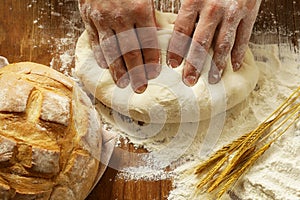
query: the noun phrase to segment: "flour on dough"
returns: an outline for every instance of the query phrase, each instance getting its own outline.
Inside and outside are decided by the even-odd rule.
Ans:
[[[82,82],[87,90],[95,97],[105,105],[117,111],[122,114],[130,117],[135,120],[142,121],[148,123],[166,123],[195,122],[210,118],[231,108],[243,101],[255,87],[258,80],[259,73],[251,52],[248,50],[245,57],[242,68],[237,72],[233,72],[229,59],[221,81],[217,84],[212,85],[207,83],[208,72],[211,61],[211,56],[208,56],[201,76],[197,84],[192,87],[187,87],[182,81],[182,65],[175,69],[169,68],[166,64],[166,52],[169,40],[171,36],[173,24],[176,18],[175,14],[157,13],[157,20],[160,28],[157,32],[162,55],[162,63],[163,65],[161,73],[156,79],[149,81],[147,89],[143,94],[135,94],[130,86],[123,89],[118,88],[114,83],[108,70],[99,67],[95,59],[89,43],[88,35],[85,31],[77,42],[76,51],[76,61],[75,74]]]

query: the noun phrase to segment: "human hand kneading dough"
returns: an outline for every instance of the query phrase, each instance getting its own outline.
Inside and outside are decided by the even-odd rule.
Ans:
[[[152,0],[80,0],[79,5],[82,18],[85,24],[86,29],[90,39],[91,46],[98,64],[103,68],[109,68],[112,77],[118,87],[124,88],[130,83],[133,89],[137,93],[143,93],[146,89],[148,80],[158,77],[161,70],[160,59],[160,52],[158,46],[158,41],[156,33],[156,26],[154,14],[154,8]]]
[[[158,77],[161,70],[160,59],[160,54],[156,32],[156,25],[152,0],[80,0],[80,11],[87,30],[95,57],[99,65],[104,68],[109,68],[112,76],[117,86],[124,88],[130,83],[136,93],[143,93],[146,89],[148,80]],[[212,47],[214,51],[213,59],[209,73],[209,83],[213,84],[219,82],[220,80],[228,58],[231,55],[233,70],[237,71],[241,66],[251,34],[252,28],[258,12],[261,0],[184,0],[176,20],[174,30],[169,44],[167,58],[168,65],[175,67],[179,66],[186,57],[186,61],[183,72],[183,82],[190,87],[196,84],[200,76],[208,50]]]
[[[241,66],[250,37],[255,20],[260,6],[261,0],[184,0],[175,23],[174,31],[169,44],[167,58],[168,65],[175,67],[180,65],[185,56],[186,60],[183,73],[183,80],[186,85],[191,86],[197,83],[201,73],[205,59],[210,48],[212,47],[214,51],[213,59],[210,68],[208,81],[212,84],[219,82],[226,64],[227,59],[231,54],[231,60],[234,71],[237,71]],[[192,42],[190,39],[192,36]]]

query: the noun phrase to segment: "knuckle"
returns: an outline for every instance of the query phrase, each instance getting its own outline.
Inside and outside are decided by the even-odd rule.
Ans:
[[[133,52],[138,51],[140,51],[141,48],[137,39],[135,36],[130,36],[130,35],[129,33],[127,40],[126,38],[122,38],[118,37],[119,46],[122,53],[123,54],[129,53],[133,51]]]
[[[109,37],[107,34],[101,34],[101,36],[99,36],[100,40],[101,47],[106,50],[114,49],[116,48],[116,44],[115,37],[114,35]]]
[[[222,7],[220,1],[216,0],[211,0],[210,2],[209,0],[208,8],[208,12],[211,14],[217,14],[215,13],[220,11]]]
[[[240,17],[241,19],[243,15],[241,10],[243,9],[238,5],[234,4],[232,5],[230,5],[227,11],[226,20],[229,23],[235,23],[240,20]]]
[[[109,16],[109,20],[112,22],[114,22],[118,26],[122,26],[126,25],[125,20],[126,16],[128,13],[125,9],[121,7],[122,8],[116,8],[112,11],[108,11],[110,12],[106,14]]]
[[[192,46],[195,46],[196,48],[203,49],[208,49],[209,45],[210,45],[209,41],[208,36],[206,38],[206,36],[204,37],[200,35],[195,35],[193,38],[192,42]]]
[[[234,23],[237,19],[237,14],[234,12],[232,12],[229,14],[228,15],[226,18],[227,23],[231,24]]]
[[[145,15],[146,12],[149,7],[147,1],[143,0],[137,0],[136,2],[135,0],[134,7],[133,5],[132,10],[135,14],[140,15]]]
[[[223,41],[217,48],[217,53],[221,54],[225,54],[229,52],[231,47],[231,43],[228,41]]]
[[[228,30],[224,30],[225,32],[220,35],[219,36],[219,40],[216,45],[217,54],[218,53],[225,53],[225,54],[229,52],[233,46],[235,39],[235,34],[236,30],[234,29],[229,28]]]
[[[136,50],[128,52],[123,56],[126,56],[127,59],[132,60],[133,60],[140,56],[140,51]]]
[[[124,18],[123,19],[122,15],[117,15],[114,17],[114,21],[116,24],[116,26],[126,26],[126,22]],[[115,27],[116,29],[119,27]]]
[[[142,48],[158,48],[158,44],[157,40],[154,36],[150,37],[150,36],[148,37],[144,37],[140,38],[139,37]]]
[[[177,24],[174,29],[175,32],[182,33],[186,34],[186,36],[188,36],[187,34],[191,32],[193,31],[193,27],[187,26],[182,25],[184,24]]]
[[[254,9],[257,4],[258,1],[256,0],[250,0],[246,2],[246,7],[251,10]]]
[[[90,14],[90,16],[89,16],[92,21],[97,22],[101,21],[103,17],[103,16],[99,11],[95,10],[93,10]]]
[[[208,8],[207,15],[208,19],[213,19],[217,17],[218,16],[222,15],[223,11],[219,10],[221,9],[216,6],[211,6]]]
[[[145,63],[159,63],[160,58],[160,54],[158,50],[148,50],[150,51],[146,51],[144,54],[145,59]]]

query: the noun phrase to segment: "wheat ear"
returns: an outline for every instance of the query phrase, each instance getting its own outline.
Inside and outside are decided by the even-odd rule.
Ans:
[[[290,128],[296,120],[300,118],[300,102],[298,101],[300,96],[300,87],[298,87],[281,105],[254,130],[240,137],[222,148],[212,155],[209,159],[198,166],[195,171],[195,174],[199,174],[203,173],[205,169],[210,169],[206,175],[196,187],[200,189],[206,186],[208,187],[207,192],[211,192],[222,185],[218,192],[217,198],[220,199],[223,194],[244,174],[246,170],[250,168],[261,155],[270,148],[270,146]],[[264,144],[260,144],[272,136],[275,135],[272,140]],[[256,151],[255,150],[257,146],[263,146]],[[268,130],[272,127],[271,131]]]

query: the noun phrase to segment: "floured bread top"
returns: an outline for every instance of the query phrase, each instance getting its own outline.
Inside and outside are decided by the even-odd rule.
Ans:
[[[0,195],[6,199],[56,199],[66,197],[63,199],[84,199],[92,186],[98,170],[101,148],[100,122],[98,116],[86,94],[70,79],[56,71],[45,66],[28,62],[8,65],[0,70]]]
[[[76,49],[76,65],[75,70],[76,76],[80,78],[87,90],[105,105],[117,111],[122,114],[130,117],[135,120],[150,123],[165,123],[195,122],[210,118],[231,108],[244,100],[255,87],[259,76],[257,68],[250,50],[247,51],[242,67],[239,71],[233,72],[230,60],[223,74],[223,78],[218,84],[212,85],[207,83],[208,75],[208,71],[211,65],[211,57],[210,55],[205,62],[201,77],[196,85],[192,87],[186,86],[182,80],[182,76],[183,64],[176,69],[172,69],[167,66],[165,57],[172,31],[173,24],[176,18],[175,14],[156,12],[159,29],[157,33],[162,56],[162,70],[160,75],[155,79],[149,81],[146,91],[142,94],[138,94],[134,93],[130,86],[123,89],[118,88],[115,84],[108,69],[104,69],[98,66],[89,42],[88,34],[86,32],[79,38]],[[211,55],[214,53],[210,51]]]

